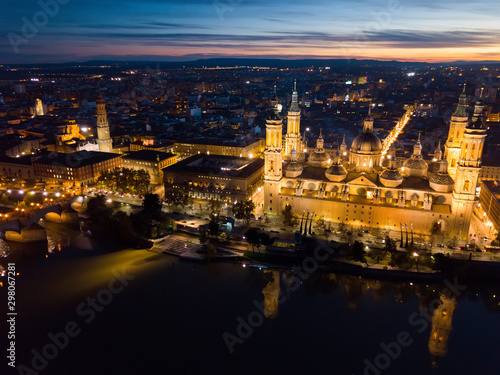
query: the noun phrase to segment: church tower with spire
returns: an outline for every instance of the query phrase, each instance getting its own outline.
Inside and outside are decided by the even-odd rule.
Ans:
[[[97,141],[99,148],[99,152],[105,152],[112,153],[112,140],[110,136],[110,132],[105,106],[105,102],[102,95],[100,91],[96,102],[97,108]]]
[[[288,112],[287,119],[287,131],[285,139],[285,159],[289,161],[292,150],[295,150],[298,154],[302,153],[302,147],[300,131],[300,107],[298,101],[298,93],[296,87],[296,82],[294,82],[294,90],[292,94],[292,100],[290,108]]]
[[[469,117],[467,111],[467,97],[465,91],[466,86],[464,85],[463,91],[460,97],[456,111],[452,114],[450,125],[448,138],[445,145],[445,158],[448,162],[448,170],[450,175],[455,178],[457,171],[457,167],[460,154],[460,151],[465,129],[469,121]]]
[[[454,227],[459,238],[464,239],[468,238],[468,234],[470,223],[472,216],[473,206],[476,195],[476,189],[478,185],[478,180],[481,169],[483,148],[487,132],[483,125],[483,120],[479,117],[475,123],[469,123],[464,130],[462,143],[456,170],[455,185],[453,191],[453,203],[452,212],[455,212],[455,218],[456,222]]]
[[[264,164],[264,191],[265,201],[264,210],[273,213],[280,213],[278,208],[280,185],[283,174],[282,170],[283,158],[282,135],[283,121],[280,116],[279,109],[279,103],[277,98],[275,88],[275,94],[271,102],[271,109],[266,120],[266,148],[264,152],[265,163]]]

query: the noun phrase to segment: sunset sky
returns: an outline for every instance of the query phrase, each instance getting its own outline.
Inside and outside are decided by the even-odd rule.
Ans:
[[[208,57],[237,57],[246,56],[296,58],[324,58],[393,59],[405,61],[443,62],[461,60],[500,60],[500,1],[487,0],[479,2],[458,0],[273,0],[86,0],[59,0],[57,11],[43,11],[39,3],[53,3],[58,0],[17,0],[4,2],[0,14],[0,63],[60,62],[99,59],[134,60],[191,60]],[[35,22],[40,26],[33,32],[25,22]]]

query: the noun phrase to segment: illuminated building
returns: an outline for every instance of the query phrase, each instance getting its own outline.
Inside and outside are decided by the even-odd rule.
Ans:
[[[288,147],[287,140],[293,140],[298,130],[290,127],[293,137],[285,135],[286,148],[282,147],[282,130],[283,124],[275,98],[266,121],[266,140],[264,178],[264,213],[281,214],[285,206],[290,205],[295,213],[312,212],[328,221],[358,226],[389,228],[398,230],[401,222],[413,227],[414,232],[427,235],[442,234],[467,239],[481,163],[482,150],[486,135],[481,116],[470,121],[465,107],[466,101],[463,93],[450,125],[450,135],[445,148],[447,155],[456,159],[451,165],[449,160],[441,159],[441,147],[435,152],[435,160],[427,161],[422,157],[420,139],[415,143],[413,155],[400,165],[392,151],[385,155],[382,142],[373,132],[373,119],[370,112],[364,122],[363,131],[353,142],[348,152],[344,141],[339,150],[325,149],[321,134],[307,161],[300,160],[296,147]],[[453,169],[457,178],[452,178],[449,169]],[[297,112],[294,107],[293,116]]]
[[[112,140],[110,136],[110,131],[105,107],[105,103],[101,93],[99,91],[99,96],[96,102],[97,108],[97,142],[99,146],[99,151],[104,152],[112,152]]]
[[[35,106],[35,115],[38,116],[44,116],[45,114],[44,107],[42,102],[41,99],[36,99]]]
[[[500,228],[500,186],[499,181],[483,181],[479,198],[481,210],[478,211],[484,215],[481,215],[488,225],[493,232],[498,232]]]
[[[136,170],[144,169],[150,174],[150,184],[159,184],[163,182],[163,174],[162,169],[167,167],[177,162],[177,156],[173,154],[149,150],[142,150],[140,151],[132,152],[122,157],[123,161],[123,167]]]
[[[28,155],[19,157],[12,157],[0,155],[0,175],[12,178],[19,179],[35,178],[32,162],[32,156]]]
[[[80,129],[75,120],[69,120],[67,124],[65,125],[63,134],[58,134],[57,137],[57,144],[59,145],[74,143],[78,140],[84,140],[87,138],[82,134],[80,133]]]
[[[206,154],[253,158],[263,152],[264,148],[264,143],[263,139],[253,138],[246,139],[237,141],[217,139],[206,139],[178,141],[175,142],[173,148],[175,152],[181,156],[190,156],[198,154]]]
[[[111,170],[117,167],[122,167],[123,162],[119,154],[90,151],[81,151],[68,154],[64,153],[50,153],[36,159],[33,163],[34,171],[36,178],[42,178],[50,183],[57,183],[62,182],[67,185],[80,187],[85,186],[97,179],[104,170]]]
[[[257,158],[252,159],[227,156],[199,154],[190,157],[163,169],[165,191],[181,191],[193,198],[224,201],[230,203],[251,198],[260,187],[262,180],[262,176],[264,160]]]

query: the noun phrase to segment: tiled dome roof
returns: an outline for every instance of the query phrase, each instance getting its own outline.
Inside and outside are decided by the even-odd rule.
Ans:
[[[396,181],[403,180],[403,177],[400,172],[396,169],[394,170],[386,169],[379,175],[380,179],[391,180]]]
[[[345,168],[341,165],[333,165],[329,167],[325,172],[326,175],[347,175],[347,172]]]
[[[432,183],[442,185],[454,185],[454,181],[449,174],[436,174],[429,179],[429,182]]]
[[[286,170],[287,171],[295,172],[297,171],[301,171],[303,170],[303,166],[300,163],[296,162],[291,162],[287,165]]]
[[[417,158],[411,157],[404,162],[404,167],[410,169],[419,170],[423,170],[428,169],[428,166],[426,162],[421,158]]]
[[[309,157],[309,161],[323,162],[324,161],[328,160],[328,154],[325,152],[316,151]]]
[[[429,164],[428,171],[432,173],[438,173],[440,169],[440,163],[438,162],[433,162]]]

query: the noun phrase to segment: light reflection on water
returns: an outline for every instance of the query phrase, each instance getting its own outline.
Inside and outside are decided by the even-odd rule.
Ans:
[[[43,345],[48,331],[61,327],[70,319],[76,319],[85,333],[73,341],[64,354],[51,364],[51,375],[65,372],[56,370],[57,366],[81,366],[88,373],[141,373],[142,362],[127,363],[127,358],[148,357],[149,373],[161,373],[159,369],[171,368],[173,373],[195,374],[195,369],[210,373],[227,374],[229,369],[243,374],[259,372],[263,374],[300,373],[317,374],[326,369],[335,374],[363,374],[363,359],[373,360],[382,350],[379,343],[391,343],[403,329],[409,332],[415,343],[403,350],[400,358],[391,361],[391,367],[380,374],[431,374],[472,373],[469,367],[481,365],[490,372],[473,372],[479,374],[494,374],[495,365],[485,348],[498,346],[494,330],[500,326],[498,301],[493,297],[498,286],[485,284],[470,286],[458,298],[443,290],[445,285],[371,280],[356,276],[337,274],[313,274],[297,288],[293,274],[272,269],[244,268],[238,264],[217,263],[205,264],[186,262],[174,257],[138,251],[124,251],[82,259],[64,260],[64,266],[50,260],[36,270],[41,289],[35,302],[31,296],[20,307],[36,306],[42,319],[31,327],[23,320],[19,330],[26,330],[25,336],[32,335],[30,328],[37,328]],[[98,279],[106,289],[113,269],[121,270],[125,265],[129,274],[135,277],[121,294],[117,294],[91,324],[86,325],[75,312],[75,307],[88,297],[96,296],[102,286],[89,287]],[[230,355],[221,337],[225,330],[236,335],[239,316],[245,320],[249,314],[257,310],[254,301],[263,306],[264,323]],[[420,334],[408,321],[409,316],[429,307],[434,300],[441,300],[440,306],[429,314],[425,329]],[[109,353],[109,358],[121,358],[96,365],[81,354],[90,346],[96,351]],[[86,287],[81,296],[70,300],[77,287]],[[55,316],[56,325],[47,316]],[[60,306],[68,303],[67,310]]]

